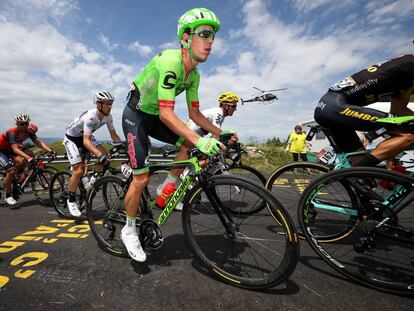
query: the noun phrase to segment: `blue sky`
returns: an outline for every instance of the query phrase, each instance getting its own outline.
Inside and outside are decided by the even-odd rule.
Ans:
[[[224,128],[236,129],[243,142],[252,136],[262,140],[275,136],[284,139],[296,124],[313,118],[313,110],[318,100],[332,83],[368,66],[401,54],[413,53],[414,1],[410,0],[347,0],[339,1],[317,0],[245,0],[174,1],[164,0],[141,1],[73,0],[4,0],[0,2],[0,132],[11,126],[17,113],[28,113],[40,128],[39,135],[43,137],[62,137],[67,124],[80,113],[93,107],[92,96],[98,90],[110,90],[116,97],[113,113],[116,128],[122,138],[121,116],[130,82],[156,53],[165,48],[179,48],[176,33],[177,20],[188,8],[205,7],[213,10],[220,19],[221,27],[213,46],[213,50],[207,62],[198,66],[201,73],[200,100],[202,110],[217,105],[217,97],[222,91],[232,90],[245,99],[255,94],[253,86],[265,89],[288,87],[278,94],[280,100],[270,105],[246,104],[240,107],[233,117],[225,120]],[[187,119],[184,96],[177,97],[176,112],[183,120]],[[109,137],[104,128],[95,135],[102,140]]]

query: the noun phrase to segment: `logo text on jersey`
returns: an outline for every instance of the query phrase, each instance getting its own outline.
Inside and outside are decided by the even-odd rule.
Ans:
[[[125,122],[132,126],[135,126],[135,123],[127,119],[125,119]]]
[[[165,89],[171,89],[175,87],[175,82],[176,84],[177,77],[175,73],[171,71],[167,71],[166,75],[165,75],[162,87]]]
[[[349,108],[345,108],[343,111],[339,112],[339,114],[347,116],[369,121],[374,121],[378,119],[378,117],[373,116],[366,113],[355,111]]]

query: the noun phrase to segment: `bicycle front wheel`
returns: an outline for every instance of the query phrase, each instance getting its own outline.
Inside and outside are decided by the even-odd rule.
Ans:
[[[297,217],[297,214],[299,199],[305,188],[316,178],[326,173],[330,170],[327,166],[321,164],[309,162],[293,162],[278,168],[270,175],[266,182],[266,188],[272,192],[282,203],[292,218],[297,228],[299,228]],[[301,235],[300,230],[299,233]]]
[[[413,179],[406,175],[400,174],[377,168],[351,168],[328,173],[310,184],[306,189],[300,199],[299,208],[299,217],[300,225],[307,241],[318,255],[337,271],[357,282],[377,289],[400,294],[414,294],[414,206]],[[327,231],[341,231],[345,233],[335,239],[329,240],[324,239]],[[363,187],[359,187],[355,184],[363,183]]]
[[[223,281],[239,287],[254,289],[263,289],[272,287],[285,280],[290,276],[296,266],[299,254],[299,243],[296,231],[289,216],[279,201],[266,189],[246,179],[222,175],[217,175],[209,179],[208,189],[203,189],[200,184],[196,184],[185,197],[182,215],[184,233],[189,244],[197,256],[214,276]],[[245,212],[249,210],[257,210],[257,205],[265,202],[267,208],[261,209],[254,213]],[[210,194],[214,195],[216,204],[210,201]],[[226,214],[223,219],[218,215]],[[274,220],[276,214],[279,221]]]
[[[50,169],[45,169],[43,170],[42,170],[34,176],[31,185],[33,193],[37,200],[42,204],[47,205],[51,203],[50,200],[50,196],[49,192],[50,184],[55,173],[56,172]]]

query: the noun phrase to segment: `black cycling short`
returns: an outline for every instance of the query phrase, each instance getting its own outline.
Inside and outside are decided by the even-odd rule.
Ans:
[[[385,118],[390,114],[376,110],[355,105],[349,104],[343,94],[331,91],[328,91],[320,100],[314,112],[314,118],[317,123],[325,127],[329,128],[333,139],[336,144],[338,149],[337,151],[348,152],[352,152],[364,147],[355,131],[367,131],[376,130],[382,126],[372,121],[374,121],[379,118]]]
[[[138,109],[134,109],[127,105],[126,105],[123,112],[122,119],[122,125],[124,134],[128,143],[128,152],[130,163],[134,173],[137,174],[143,173],[148,171],[150,142],[149,136],[166,143],[175,145],[178,142],[180,137],[169,129],[160,119],[158,115],[151,115],[143,112]]]

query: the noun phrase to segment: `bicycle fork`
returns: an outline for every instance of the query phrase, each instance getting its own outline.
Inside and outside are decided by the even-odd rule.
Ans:
[[[201,185],[207,196],[208,200],[209,200],[223,225],[226,229],[226,233],[235,238],[237,237],[237,231],[238,229],[233,220],[230,214],[227,209],[222,206],[221,201],[213,187],[210,186],[210,183],[206,182],[204,178],[200,175],[199,180]]]

